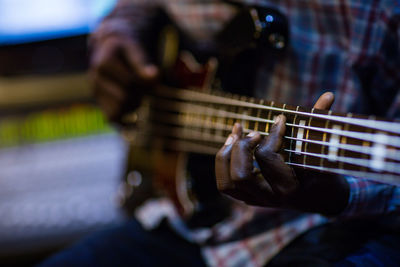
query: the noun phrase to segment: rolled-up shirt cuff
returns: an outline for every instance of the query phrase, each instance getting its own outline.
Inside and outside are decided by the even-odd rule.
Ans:
[[[350,190],[348,204],[344,211],[341,213],[340,217],[354,217],[371,216],[381,214],[383,214],[394,211],[399,208],[400,199],[399,195],[400,191],[399,187],[375,182],[361,178],[345,177],[349,185]]]

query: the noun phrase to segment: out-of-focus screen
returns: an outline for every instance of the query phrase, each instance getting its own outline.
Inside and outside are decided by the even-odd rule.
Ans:
[[[114,7],[116,0],[0,0],[0,266],[32,266],[48,257],[53,253],[95,231],[115,226],[125,220],[120,207],[119,196],[123,190],[119,183],[125,172],[127,145],[107,121],[93,99],[87,74],[88,60],[87,36]]]
[[[112,8],[115,4],[116,0],[0,0],[0,45],[9,45],[21,43],[45,40],[84,34],[91,32],[96,25]]]

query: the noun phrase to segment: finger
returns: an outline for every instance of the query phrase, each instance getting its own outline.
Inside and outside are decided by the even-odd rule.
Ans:
[[[281,114],[275,119],[275,122],[271,128],[270,132],[267,138],[265,139],[257,150],[259,153],[263,150],[265,150],[271,152],[278,152],[281,148],[283,143],[283,139],[286,129],[286,118],[285,116]]]
[[[91,78],[95,79],[100,76],[104,76],[109,79],[114,81],[122,86],[127,86],[131,80],[132,82],[132,71],[127,68],[119,58],[118,51],[121,46],[121,41],[115,38],[110,38],[95,50],[91,59]]]
[[[242,136],[243,132],[243,128],[241,124],[236,122],[233,127],[232,132],[232,134],[236,135],[237,138],[240,138]]]
[[[256,132],[251,132],[244,138],[239,138],[233,145],[231,159],[231,176],[232,180],[237,181],[243,181],[252,176],[253,168],[254,170],[253,163],[253,154],[254,150],[261,140],[261,135]]]
[[[118,53],[118,49],[119,50],[121,46],[121,41],[116,38],[108,38],[106,41],[102,42],[102,44],[95,49],[92,55],[90,60],[90,64],[94,69],[98,69],[103,65],[105,64],[113,58],[117,57]]]
[[[148,82],[152,82],[156,80],[158,76],[159,72],[158,68],[154,64],[150,63],[145,51],[142,46],[136,43],[128,41],[125,45],[123,51],[129,65],[132,69],[138,76],[141,79]]]
[[[330,109],[334,101],[334,94],[330,92],[327,92],[322,95],[321,95],[317,101],[314,106],[315,109],[319,109],[328,110]]]
[[[240,188],[236,188],[234,181],[231,180],[230,170],[232,151],[233,145],[240,139],[243,130],[241,125],[239,123],[235,123],[232,132],[226,141],[225,144],[217,154],[216,158],[215,167],[217,182],[217,187],[219,191],[225,194],[238,200],[244,201],[247,203],[255,205],[254,198],[252,195],[253,191],[252,190],[250,194]]]
[[[104,76],[111,80],[114,80],[115,82],[120,84],[125,87],[132,83],[134,79],[134,73],[125,65],[123,63],[119,58],[113,57],[104,62],[101,63],[95,71],[99,74],[98,75]]]
[[[282,115],[279,115],[276,120],[267,139],[264,140],[257,148],[254,153],[256,160],[258,163],[262,174],[267,181],[278,198],[276,200],[285,196],[296,190],[298,186],[298,182],[292,168],[286,165],[281,155],[278,153],[282,145],[285,129],[286,117]]]
[[[104,112],[108,120],[113,121],[113,122],[117,121],[119,116],[120,116],[120,104],[114,99],[104,94],[100,93],[96,98],[97,101],[100,106]]]
[[[101,94],[109,95],[111,97],[120,102],[123,102],[127,96],[123,85],[117,83],[117,82],[97,73],[92,73],[91,75],[93,82],[95,95],[98,95],[101,91]]]
[[[236,197],[250,205],[258,205],[265,206],[269,204],[272,193],[271,188],[266,180],[255,172],[253,154],[256,147],[261,141],[261,135],[256,132],[251,132],[245,137],[237,140],[232,149],[231,158],[231,164],[230,173],[231,179],[235,184],[235,189]]]
[[[261,173],[271,187],[273,192],[274,196],[271,200],[271,204],[279,206],[297,190],[299,186],[299,182],[295,174],[293,169],[286,164],[285,163],[281,155],[277,153],[270,152],[262,155],[258,154],[256,155],[256,159],[260,167]]]
[[[228,137],[223,147],[219,151],[216,155],[215,164],[215,170],[217,187],[220,192],[226,193],[234,189],[234,184],[231,180],[230,175],[230,164],[232,148],[237,139],[237,135],[232,133]]]
[[[245,180],[241,181],[235,181],[236,195],[234,197],[243,201],[248,205],[263,206],[274,206],[273,197],[274,195],[271,187],[261,174],[257,175],[256,174]]]

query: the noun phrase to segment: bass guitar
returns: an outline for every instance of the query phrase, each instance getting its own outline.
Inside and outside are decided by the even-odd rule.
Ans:
[[[173,200],[182,214],[191,217],[201,205],[196,187],[199,181],[194,182],[185,167],[191,154],[215,155],[223,144],[230,132],[234,123],[239,121],[243,126],[245,132],[256,131],[267,137],[276,116],[283,114],[287,117],[286,130],[282,152],[287,164],[296,168],[304,168],[316,171],[366,178],[379,182],[400,185],[400,123],[371,116],[338,113],[330,111],[312,109],[228,93],[213,89],[218,65],[218,61],[213,58],[200,65],[188,51],[178,52],[168,54],[179,54],[178,59],[173,59],[168,75],[174,77],[181,82],[179,88],[168,86],[160,86],[145,96],[139,109],[124,118],[133,126],[125,132],[126,139],[130,141],[131,147],[123,188],[122,201],[130,212],[151,196],[167,196]],[[212,156],[209,165],[200,166],[213,174]],[[213,189],[203,188],[203,196],[205,191],[216,192],[215,184]],[[172,33],[167,39],[177,40]]]

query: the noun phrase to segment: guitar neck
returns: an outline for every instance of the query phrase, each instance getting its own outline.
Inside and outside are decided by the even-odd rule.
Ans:
[[[167,144],[171,149],[214,154],[221,146],[230,132],[234,123],[239,121],[243,126],[244,132],[257,131],[262,135],[267,136],[276,116],[280,114],[287,115],[287,129],[282,150],[287,164],[298,167],[339,174],[366,178],[381,182],[400,185],[400,123],[369,117],[350,114],[342,114],[324,110],[310,109],[234,95],[219,93],[207,93],[196,91],[163,87],[158,89],[151,102],[153,112],[151,120],[156,123],[152,130],[156,136],[169,137]]]

